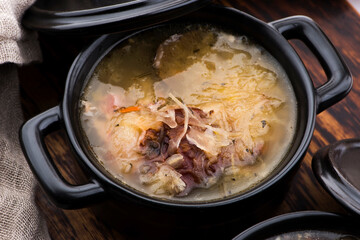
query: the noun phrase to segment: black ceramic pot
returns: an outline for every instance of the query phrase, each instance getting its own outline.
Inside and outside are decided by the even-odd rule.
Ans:
[[[336,50],[316,24],[311,19],[301,16],[297,16],[279,20],[268,24],[240,11],[234,9],[216,6],[210,6],[177,20],[178,21],[205,22],[225,26],[249,37],[269,51],[280,63],[286,71],[295,92],[298,104],[298,117],[295,138],[290,149],[279,166],[262,182],[257,186],[236,196],[214,201],[198,203],[187,203],[155,199],[120,184],[100,165],[91,152],[82,134],[79,118],[79,99],[82,92],[96,66],[106,54],[118,44],[137,33],[104,35],[99,38],[76,58],[68,74],[64,98],[60,106],[55,107],[35,117],[24,124],[20,133],[23,150],[34,173],[45,191],[57,205],[63,208],[78,208],[97,201],[104,197],[113,197],[117,199],[126,199],[143,205],[181,211],[188,210],[192,211],[196,210],[207,211],[211,209],[231,209],[235,206],[240,206],[248,212],[252,211],[256,207],[263,205],[263,199],[271,193],[279,192],[279,188],[288,176],[294,171],[305,154],[313,133],[316,114],[329,107],[344,98],[351,88],[352,84],[352,79],[348,69]],[[87,184],[75,186],[68,184],[58,172],[44,144],[44,137],[55,128],[64,128],[67,134],[74,152],[83,168],[93,176]],[[303,41],[319,60],[328,78],[325,84],[319,87],[315,88],[304,65],[287,40],[295,38]]]
[[[350,240],[355,240],[360,239],[360,231],[359,229],[360,223],[359,219],[347,216],[330,213],[315,211],[305,211],[303,212],[297,212],[281,215],[267,220],[255,225],[236,236],[233,240],[261,240],[275,237],[282,234],[287,233],[303,231],[309,232],[314,231],[320,231],[338,234],[342,234],[344,237],[339,239]],[[334,239],[321,237],[319,238],[300,238],[303,239]]]

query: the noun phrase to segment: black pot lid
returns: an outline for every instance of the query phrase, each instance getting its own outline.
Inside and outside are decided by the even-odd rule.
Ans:
[[[54,34],[81,35],[94,35],[132,30],[145,27],[185,15],[198,9],[203,7],[211,1],[209,0],[60,0],[38,0],[25,14],[22,20],[24,26],[31,29]]]
[[[346,140],[342,140],[321,149],[314,155],[312,162],[312,168],[318,180],[325,189],[341,204],[346,208],[354,213],[360,215],[360,139],[348,139]]]

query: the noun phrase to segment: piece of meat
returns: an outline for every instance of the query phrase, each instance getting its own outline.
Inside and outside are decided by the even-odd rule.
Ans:
[[[155,194],[167,194],[181,196],[185,196],[191,192],[194,188],[208,188],[217,182],[226,169],[234,166],[239,167],[254,164],[263,149],[264,143],[262,140],[251,141],[252,146],[247,146],[241,139],[229,140],[228,136],[222,136],[221,130],[213,127],[204,125],[207,120],[207,115],[201,109],[191,108],[191,117],[194,121],[188,121],[195,125],[189,124],[185,137],[183,137],[185,117],[183,109],[175,109],[175,120],[177,125],[174,129],[163,123],[159,130],[152,129],[148,129],[140,142],[140,146],[146,163],[141,168],[142,182],[151,186]],[[165,171],[173,177],[168,178],[160,171]],[[180,141],[178,148],[175,144]],[[166,183],[159,183],[164,180]],[[179,176],[181,181],[176,178]]]
[[[207,114],[200,109],[198,108],[190,107],[189,109],[191,113],[190,117],[189,118],[189,125],[196,126],[202,126],[206,124],[207,124],[208,120],[207,119]],[[184,110],[182,109],[176,109],[175,112],[175,117],[177,124],[182,125],[184,124]]]
[[[153,193],[159,195],[164,194],[175,195],[180,193],[184,191],[186,187],[185,182],[181,178],[181,174],[176,171],[168,165],[162,165],[157,168],[157,171],[153,172],[150,171],[145,174],[140,175],[140,180],[144,185],[149,185]]]
[[[164,162],[166,158],[167,158],[169,154],[168,149],[169,142],[169,138],[166,134],[165,136],[165,131],[164,126],[160,128],[160,132],[153,129],[148,129],[145,134],[143,138],[140,142],[141,153],[143,154],[146,160],[148,160],[160,162]]]
[[[188,140],[184,139],[180,142],[179,152],[184,158],[184,162],[181,168],[178,168],[177,171],[182,174],[182,180],[186,183],[186,187],[183,192],[180,193],[179,196],[184,196],[191,192],[195,188],[207,188],[217,182],[212,179],[217,179],[221,174],[221,167],[219,162],[211,162],[204,152],[204,151],[192,144]]]
[[[163,192],[169,193],[172,188],[175,191],[182,188],[182,192],[175,192],[171,193],[181,196],[187,195],[193,188],[208,187],[216,182],[212,180],[220,176],[221,168],[219,161],[210,161],[204,151],[195,145],[191,143],[184,137],[180,139],[180,143],[178,149],[175,145],[184,130],[184,114],[182,109],[175,109],[175,118],[177,123],[177,127],[171,129],[168,125],[163,124],[160,130],[148,129],[140,142],[142,153],[145,159],[145,163],[141,168],[145,175],[150,173],[151,174],[144,178],[151,178],[151,181],[142,179],[144,183],[156,185],[155,189],[156,193]],[[154,172],[154,165],[152,164],[156,162],[162,166],[165,165],[179,173],[183,182],[187,186],[183,189],[180,181],[176,181],[172,183],[172,187],[168,188],[164,185],[158,184],[156,178],[161,178],[162,174]],[[205,118],[206,114],[199,109],[195,109],[191,112],[200,119]],[[176,188],[175,183],[181,184]],[[190,127],[200,129],[199,127],[195,126]],[[199,119],[193,122],[198,123]],[[160,168],[159,168],[155,171],[160,171]],[[164,190],[159,190],[160,188]]]
[[[169,149],[170,153],[173,153],[178,148],[178,144],[179,144],[181,140],[180,138],[184,138],[187,134],[183,135],[184,129],[185,116],[184,111],[183,109],[176,109],[174,110],[175,116],[176,127],[172,128],[168,128],[167,133],[169,137]],[[200,125],[204,125],[206,122],[206,114],[201,110],[197,108],[189,108],[190,112],[191,110],[191,114],[189,117],[189,125],[195,126]]]
[[[255,163],[257,159],[260,155],[264,146],[264,142],[261,140],[256,140],[253,147],[249,147],[245,145],[244,144],[239,138],[238,140],[236,140],[231,144],[227,146],[222,148],[220,155],[219,153],[219,158],[223,164],[223,167],[226,168],[230,166],[235,166],[239,167],[242,166],[251,165]]]
[[[166,133],[169,138],[169,146],[168,150],[170,153],[171,154],[176,152],[177,150],[177,143],[181,141],[179,138],[181,137],[183,132],[184,127],[183,125],[179,125],[175,128],[168,128]]]

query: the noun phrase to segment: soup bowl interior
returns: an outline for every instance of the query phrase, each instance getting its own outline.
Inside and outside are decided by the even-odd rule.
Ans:
[[[234,10],[221,7],[210,7],[167,24],[173,24],[178,22],[203,23],[224,27],[245,35],[266,49],[283,67],[292,85],[297,100],[297,123],[294,137],[291,146],[281,162],[267,177],[254,187],[238,194],[227,198],[203,202],[182,202],[178,200],[167,200],[150,197],[127,185],[123,184],[105,169],[96,158],[82,129],[80,122],[80,107],[79,102],[82,94],[91,76],[99,62],[116,46],[130,37],[145,30],[129,33],[121,33],[109,35],[103,35],[81,53],[74,62],[69,72],[62,107],[62,113],[67,133],[74,151],[78,156],[82,165],[103,184],[105,190],[120,196],[153,204],[165,206],[198,208],[205,207],[213,207],[248,200],[261,193],[270,192],[278,182],[295,169],[304,155],[309,144],[313,132],[316,113],[313,84],[302,62],[294,50],[284,37],[269,25],[247,14]],[[156,28],[161,26],[153,26]]]

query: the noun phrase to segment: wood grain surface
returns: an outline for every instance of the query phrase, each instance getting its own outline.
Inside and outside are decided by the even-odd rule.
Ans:
[[[360,16],[346,1],[336,0],[296,0],[292,1],[280,0],[267,1],[259,0],[246,1],[242,0],[217,1],[217,3],[239,9],[267,22],[293,15],[305,15],[314,19],[333,43],[343,57],[349,67],[354,79],[353,89],[345,99],[317,116],[316,127],[310,146],[300,168],[291,182],[289,190],[281,203],[273,207],[269,213],[259,214],[250,218],[248,222],[235,224],[222,233],[222,239],[229,239],[235,236],[250,225],[270,217],[289,212],[305,210],[318,210],[341,213],[346,213],[344,209],[323,190],[316,180],[311,169],[311,159],[315,152],[320,148],[338,140],[349,138],[356,138],[360,133],[360,85],[357,80],[360,73]],[[53,205],[43,191],[39,188],[36,196],[36,200],[46,218],[50,235],[54,239],[172,239],[187,235],[190,240],[196,236],[191,234],[197,226],[180,229],[183,234],[179,236],[175,227],[165,229],[161,226],[153,226],[136,220],[142,216],[131,217],[123,215],[112,216],[120,220],[114,224],[100,216],[98,209],[111,212],[114,203],[105,202],[97,206],[76,210],[62,210]],[[19,71],[23,111],[26,119],[36,115],[60,103],[64,90],[66,76],[72,62],[81,49],[92,41],[93,37],[83,38],[75,38],[38,34],[43,53],[43,62],[21,67]],[[85,183],[87,178],[82,172],[70,151],[64,131],[60,130],[48,136],[46,140],[49,150],[63,175],[70,183]],[[315,58],[303,44],[297,41],[291,41],[308,69],[315,85],[318,86],[326,80],[324,72]],[[204,237],[213,238],[206,234],[207,228],[196,230],[204,233]],[[221,234],[222,229],[216,231]]]

